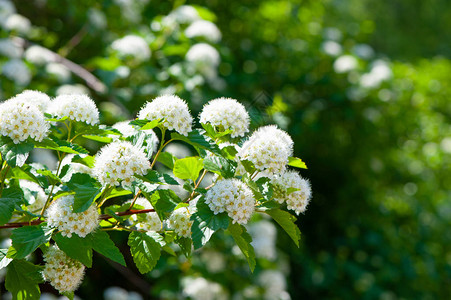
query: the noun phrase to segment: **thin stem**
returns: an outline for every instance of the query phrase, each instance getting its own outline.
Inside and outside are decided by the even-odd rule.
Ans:
[[[1,226],[0,225],[0,229],[9,228],[16,228],[25,226],[29,226],[38,225],[46,221],[39,219],[29,222],[20,222],[8,223]],[[156,212],[155,211],[154,209],[143,209],[141,210],[131,210],[123,212],[115,212],[116,216],[125,216],[139,214],[152,212]],[[112,216],[105,214],[104,214],[99,217],[100,220],[107,220],[111,218],[112,218]]]
[[[197,189],[204,178],[206,174],[208,171],[204,169],[204,170],[201,176],[195,185],[194,189],[190,196],[191,197],[189,197],[187,202],[191,201],[194,197],[196,193],[195,190]]]
[[[172,139],[165,143],[164,141],[166,129],[162,128],[164,129],[161,129],[162,134],[160,146],[156,154],[155,155],[154,159],[151,164],[150,169],[152,169],[156,162],[158,157],[162,150]]]
[[[133,199],[131,204],[127,211],[130,211],[133,207],[133,206],[135,203],[138,197],[141,193],[141,190],[139,190]]]
[[[42,218],[46,209],[50,203],[52,198],[53,191],[55,187],[56,184],[54,183],[51,188],[50,192],[46,201],[41,211],[39,220],[40,219]],[[58,158],[59,158],[57,170],[55,175],[58,176],[60,169],[61,169],[62,161],[64,158],[65,154],[60,155],[59,151],[57,151]]]
[[[68,41],[66,45],[63,46],[59,52],[61,56],[66,57],[75,46],[77,46],[86,35],[88,31],[87,32],[88,27],[89,26],[85,25]]]
[[[113,191],[114,187],[107,185],[103,191],[99,198],[100,203],[96,206],[99,208],[104,204],[107,199],[108,201],[107,197],[111,191],[112,189]]]

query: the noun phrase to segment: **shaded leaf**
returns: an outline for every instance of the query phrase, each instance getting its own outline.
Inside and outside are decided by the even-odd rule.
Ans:
[[[278,209],[274,209],[270,210],[264,211],[273,218],[287,233],[292,239],[295,243],[298,248],[301,235],[300,231],[298,227],[295,223],[296,219],[296,217],[289,213],[285,211]]]
[[[235,223],[230,225],[228,229],[235,241],[238,246],[247,260],[249,265],[252,273],[254,270],[256,265],[255,254],[254,250],[251,244],[252,240],[251,236],[247,232],[245,227],[239,224]]]
[[[155,266],[161,254],[161,247],[159,243],[152,237],[144,233],[135,231],[129,234],[128,244],[134,261],[139,271],[143,274],[151,271]]]
[[[53,236],[53,240],[57,243],[58,247],[67,254],[71,258],[79,261],[88,267],[92,267],[92,250],[91,243],[85,238],[80,238],[77,234],[73,234],[70,238],[62,235],[59,233]]]
[[[51,235],[54,230],[53,228],[47,227],[47,223],[41,223],[40,225],[30,226],[26,226],[14,229],[11,236],[12,244],[8,252],[8,257],[11,258],[20,259],[25,257],[30,254],[34,251],[42,244],[46,243],[51,239]]]

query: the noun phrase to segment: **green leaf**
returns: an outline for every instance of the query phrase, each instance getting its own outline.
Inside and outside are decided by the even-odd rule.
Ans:
[[[11,239],[12,241],[12,245],[8,252],[8,257],[11,258],[20,259],[25,257],[30,254],[37,249],[40,245],[48,242],[54,229],[47,227],[47,223],[41,223],[40,225],[32,226],[26,226],[18,228],[12,231]]]
[[[92,245],[92,247],[95,251],[116,262],[124,266],[126,266],[125,260],[122,254],[119,249],[115,245],[113,241],[112,241],[107,233],[103,231],[97,230],[89,235],[90,240]]]
[[[221,149],[222,156],[223,156],[228,159],[233,160],[235,159],[237,153],[238,153],[235,147],[233,146],[226,146]]]
[[[254,270],[256,265],[255,254],[254,250],[251,244],[252,240],[251,236],[247,232],[245,227],[239,224],[235,223],[230,225],[228,229],[235,241],[238,246],[247,260],[249,265],[252,273]]]
[[[23,202],[24,195],[21,189],[17,187],[12,187],[3,190],[2,195],[0,199],[0,225],[7,223],[11,219],[15,206]]]
[[[100,195],[102,189],[95,179],[93,179],[90,175],[86,174],[79,173],[75,173],[67,183],[67,185],[71,190],[75,192],[73,210],[73,212],[78,213],[82,212],[88,209],[91,205]]]
[[[247,160],[241,160],[240,163],[242,164],[246,171],[247,172],[250,174],[254,173],[256,170],[255,166],[254,165],[251,161]]]
[[[62,183],[60,178],[58,177],[49,170],[43,169],[39,169],[41,170],[36,170],[37,173],[42,175],[46,177],[48,181],[51,185],[56,185]]]
[[[179,184],[173,177],[168,174],[166,174],[160,175],[157,171],[153,170],[152,170],[147,173],[147,174],[143,176],[139,175],[134,176],[146,182],[160,184],[178,185]]]
[[[167,167],[172,170],[174,167],[174,165],[177,160],[177,159],[175,156],[168,152],[161,152],[157,158],[157,161],[161,163]]]
[[[173,171],[174,175],[175,176],[181,179],[190,179],[194,181],[196,181],[199,176],[199,172],[203,169],[203,165],[202,161],[203,160],[198,157],[188,157],[186,158],[180,159],[175,162]]]
[[[87,156],[83,157],[79,155],[75,155],[72,160],[72,162],[77,163],[79,163],[89,167],[92,168],[94,167],[95,157],[93,156]]]
[[[38,283],[42,282],[41,267],[35,265],[31,263],[24,260],[15,260],[10,263],[6,276],[5,286],[8,291],[11,292],[13,300],[34,300],[40,298],[40,291]]]
[[[208,157],[204,159],[203,163],[206,170],[216,173],[224,177],[225,178],[230,178],[234,177],[235,172],[237,164],[236,162],[217,156],[211,156],[213,157]]]
[[[138,119],[130,122],[129,125],[131,125],[140,129],[141,130],[147,130],[152,129],[158,126],[161,120],[159,119],[152,120],[152,121],[140,119]]]
[[[104,136],[92,135],[81,135],[85,138],[95,141],[103,143],[108,143],[112,142],[113,138]]]
[[[128,195],[132,194],[132,192],[128,190],[126,190],[114,188],[112,191],[110,191],[108,196],[104,198],[106,199],[105,200],[112,198],[114,198]]]
[[[177,243],[180,247],[182,252],[187,258],[191,256],[192,248],[192,242],[191,238],[181,237],[176,240]]]
[[[2,159],[7,161],[8,165],[13,168],[17,166],[22,166],[25,162],[28,157],[30,151],[34,148],[34,144],[26,141],[18,144],[15,144],[11,138],[4,136],[0,136],[0,152]]]
[[[77,234],[73,234],[70,238],[63,236],[59,233],[53,236],[53,240],[57,243],[58,247],[67,254],[71,258],[79,261],[89,268],[92,267],[92,249],[91,244],[88,239],[79,237]]]
[[[288,160],[288,165],[298,168],[307,169],[307,167],[305,163],[299,158],[295,157],[289,157]]]
[[[216,139],[231,133],[234,131],[229,129],[223,131],[221,130],[216,126],[214,126],[209,123],[206,124],[202,123],[201,124],[201,125],[205,130],[208,135],[209,136],[214,139]]]
[[[222,229],[227,229],[229,225],[229,218],[226,213],[217,214],[215,215],[210,209],[203,199],[200,199],[197,204],[197,212],[192,215],[190,219],[194,221],[191,229],[192,233],[192,237],[194,248],[195,250],[205,245],[209,240],[215,231]]]
[[[160,243],[156,241],[153,237],[141,232],[133,231],[129,236],[128,243],[134,261],[139,271],[143,274],[151,271],[155,266],[161,254],[161,247]]]
[[[182,200],[176,195],[174,191],[170,190],[157,190],[151,195],[150,199],[148,198],[158,215],[161,220],[165,220],[171,214],[174,209]]]
[[[66,297],[70,300],[74,300],[74,291],[70,292],[63,292],[62,295]]]
[[[40,142],[35,142],[35,147],[38,148],[53,150],[67,153],[76,154],[86,154],[90,153],[86,149],[79,145],[55,138],[49,139],[51,138],[47,138]]]
[[[214,154],[221,155],[221,152],[217,144],[208,136],[204,135],[205,131],[203,130],[199,130],[195,129],[190,132],[187,137],[176,133],[171,133],[171,138],[175,140],[180,140],[185,142],[191,145],[200,153],[199,149],[207,150],[214,153]]]
[[[287,233],[292,239],[295,243],[298,248],[301,235],[300,231],[298,227],[295,223],[296,219],[296,217],[285,211],[278,209],[272,209],[274,210],[270,210],[264,211],[273,218]]]
[[[7,257],[7,255],[8,249],[0,249],[0,269],[2,269],[6,267],[12,260],[12,259]]]

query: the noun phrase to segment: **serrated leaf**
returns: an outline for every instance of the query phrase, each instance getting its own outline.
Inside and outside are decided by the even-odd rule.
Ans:
[[[241,160],[240,163],[242,164],[246,171],[247,172],[250,174],[254,173],[256,170],[255,166],[254,165],[251,161],[247,160]]]
[[[289,157],[288,160],[288,165],[293,167],[307,169],[307,167],[305,163],[299,158],[295,157]]]
[[[113,138],[104,136],[92,135],[82,135],[84,138],[95,141],[103,143],[109,143],[113,141]]]
[[[50,139],[51,138],[47,138],[40,142],[35,142],[35,147],[38,148],[47,149],[57,151],[74,154],[89,154],[88,150],[77,144],[68,142],[63,140],[60,140],[56,138]]]
[[[153,193],[149,199],[153,207],[159,216],[160,220],[165,220],[179,203],[181,202],[181,199],[176,195],[174,191],[170,190],[158,190]]]
[[[103,231],[97,230],[89,235],[90,240],[92,245],[92,247],[95,251],[116,262],[124,266],[126,266],[125,260],[122,254],[119,249],[115,245],[113,241],[112,241],[107,233]]]
[[[181,179],[190,179],[194,181],[196,181],[199,176],[200,171],[203,169],[203,164],[202,160],[198,157],[186,157],[188,158],[179,159],[175,162],[173,171],[174,175],[175,176]]]
[[[54,231],[54,228],[47,227],[47,223],[41,223],[40,225],[32,226],[26,226],[14,229],[11,236],[12,244],[8,252],[7,256],[10,258],[21,259],[32,253],[34,251],[42,244],[46,243],[50,240],[52,232]]]
[[[10,263],[6,276],[5,286],[8,291],[11,292],[13,300],[32,300],[40,298],[40,291],[38,283],[42,282],[41,267],[35,265],[31,263],[24,260],[15,260]]]
[[[161,152],[157,158],[157,161],[161,163],[167,167],[172,170],[174,167],[174,165],[177,160],[177,159],[175,156],[168,152]]]
[[[71,258],[79,261],[89,268],[92,267],[92,250],[91,243],[85,238],[80,238],[77,234],[73,234],[70,238],[62,235],[59,233],[53,236],[53,240],[57,243],[58,247],[67,254]]]
[[[207,150],[214,153],[214,154],[221,155],[221,152],[217,144],[215,144],[213,140],[209,137],[203,134],[206,131],[202,130],[198,130],[196,129],[189,132],[187,137],[179,134],[177,133],[173,133],[171,134],[171,138],[175,140],[180,140],[185,142],[193,146],[199,153],[200,155],[199,149]]]
[[[129,121],[129,125],[136,127],[141,130],[147,130],[152,129],[159,125],[160,121],[161,121],[160,119],[152,120],[152,121],[141,119],[137,119],[130,122]]]
[[[73,212],[78,213],[82,212],[88,209],[91,205],[100,195],[102,189],[95,179],[93,179],[90,175],[86,174],[78,173],[74,173],[71,178],[66,184],[71,190],[75,192],[74,199]]]
[[[218,128],[208,123],[207,124],[201,123],[201,125],[209,136],[214,139],[216,139],[220,137],[222,137],[229,134],[233,132],[234,131],[229,129],[222,131],[218,131]]]
[[[210,209],[203,199],[198,201],[197,206],[197,211],[190,218],[194,221],[191,228],[192,234],[191,234],[195,250],[205,245],[209,240],[215,231],[222,229],[227,229],[229,225],[229,218],[226,213],[217,214],[215,215]]]
[[[0,270],[6,267],[12,260],[12,259],[7,257],[7,255],[8,249],[0,249]]]
[[[139,271],[143,274],[151,271],[155,266],[160,257],[161,253],[161,247],[159,243],[152,237],[144,233],[135,231],[129,234],[128,244],[134,261]]]
[[[265,213],[271,216],[287,233],[292,239],[295,243],[298,248],[301,235],[300,231],[298,227],[295,223],[296,219],[296,217],[289,213],[285,211],[278,209],[272,209],[274,210],[269,210],[265,211]]]
[[[10,188],[4,189],[2,193],[2,197],[0,199],[0,225],[2,225],[6,223],[11,219],[15,206],[21,203],[23,203],[23,197],[24,197],[23,193],[21,189],[16,187],[12,187]]]
[[[235,147],[233,146],[226,146],[221,149],[222,156],[223,156],[228,159],[233,160],[235,159],[237,153],[238,153]]]
[[[182,237],[177,239],[176,242],[180,247],[183,254],[188,258],[191,256],[192,248],[192,242],[191,238]]]
[[[234,177],[235,171],[237,166],[236,162],[228,160],[222,157],[216,156],[211,156],[213,157],[208,157],[204,159],[203,163],[206,170],[216,173],[224,177],[225,178],[230,178]]]
[[[139,175],[135,175],[135,177],[140,179],[146,182],[160,184],[178,185],[179,184],[173,177],[168,174],[164,174],[162,175],[157,172],[158,171],[152,170],[147,173],[147,174],[143,176]]]
[[[62,183],[60,178],[58,177],[49,170],[43,169],[39,169],[41,170],[36,170],[37,173],[42,175],[46,177],[48,181],[51,185],[56,185]]]
[[[13,168],[17,166],[22,167],[28,157],[30,151],[34,148],[34,144],[26,141],[18,144],[15,144],[11,138],[4,136],[0,136],[0,152],[2,159],[7,161],[8,165]]]
[[[231,224],[228,228],[228,230],[231,234],[235,241],[238,246],[247,260],[249,265],[252,273],[254,270],[256,265],[255,254],[254,250],[251,244],[252,240],[251,236],[247,233],[246,228],[239,224],[235,223],[236,224]]]
[[[83,157],[79,155],[75,155],[72,159],[72,162],[77,163],[79,163],[89,167],[89,168],[93,168],[94,167],[95,157],[93,156],[85,156]]]

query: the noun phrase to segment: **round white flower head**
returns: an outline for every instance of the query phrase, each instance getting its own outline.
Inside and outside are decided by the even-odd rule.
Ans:
[[[37,141],[42,141],[47,136],[50,125],[45,119],[44,115],[36,105],[20,97],[18,98],[13,98],[0,105],[0,135],[7,136],[11,138],[15,144],[25,141],[29,137]]]
[[[94,167],[94,173],[102,184],[105,185],[109,184],[115,186],[120,184],[124,187],[130,187],[135,178],[133,174],[144,175],[150,168],[150,164],[143,150],[133,145],[129,142],[123,141],[115,141],[103,147],[97,155]]]
[[[24,192],[29,195],[28,200],[29,204],[27,207],[28,211],[35,213],[40,211],[44,205],[46,201],[47,197],[44,191],[37,183],[30,181],[24,180],[20,180],[19,182],[21,187]]]
[[[215,282],[208,281],[204,278],[200,277],[196,278],[190,277],[186,277],[182,279],[183,293],[185,297],[189,297],[190,299],[203,300],[212,299],[219,300],[223,300],[230,299],[230,297],[221,285]]]
[[[187,136],[190,131],[192,131],[192,123],[193,119],[191,115],[188,107],[185,101],[175,95],[165,95],[155,98],[152,102],[147,102],[138,114],[138,118],[151,120],[160,119],[164,119],[163,124],[164,127],[170,130],[174,130],[183,135]]]
[[[140,61],[145,61],[149,59],[151,55],[151,52],[148,44],[142,37],[134,35],[128,35],[120,39],[116,40],[112,43],[111,47],[119,53],[119,55],[123,57],[130,56]]]
[[[285,170],[288,159],[293,154],[293,142],[290,136],[284,131],[279,129],[274,125],[269,125],[260,128],[252,134],[250,138],[244,143],[237,155],[240,160],[248,160],[252,162],[258,170],[270,173],[279,173]]]
[[[68,292],[72,292],[78,288],[82,281],[84,274],[85,266],[78,261],[69,257],[61,250],[55,246],[51,246],[43,255],[45,263],[43,274],[44,279],[49,282],[56,289],[61,293]]]
[[[186,59],[187,61],[197,65],[202,66],[217,67],[220,62],[220,56],[218,52],[215,48],[208,44],[204,43],[199,43],[192,46],[188,51],[186,55]]]
[[[63,236],[71,237],[73,233],[74,233],[81,237],[84,237],[97,228],[99,224],[99,214],[94,203],[87,210],[80,213],[73,213],[74,195],[69,195],[58,198],[54,201],[47,210],[47,221],[49,226],[58,228]]]
[[[21,93],[15,96],[15,98],[20,99],[22,99],[37,106],[43,112],[45,112],[47,108],[50,104],[51,102],[50,97],[46,94],[39,91],[30,90],[26,90]]]
[[[136,223],[136,227],[140,230],[151,231],[160,231],[162,228],[162,223],[158,216],[157,212],[150,212],[136,215],[132,215],[131,219]],[[147,199],[141,197],[137,198],[135,204],[140,206],[144,209],[153,209],[153,207]]]
[[[3,25],[6,21],[8,17],[16,12],[16,9],[13,3],[9,0],[0,0],[0,25]]]
[[[286,202],[288,209],[293,210],[298,214],[305,212],[307,206],[311,198],[312,193],[310,184],[308,180],[302,178],[297,172],[293,171],[288,171],[276,176],[271,180],[274,188],[274,197],[277,202],[281,203]],[[293,189],[290,191],[287,189]]]
[[[11,31],[17,31],[18,33],[25,34],[29,33],[31,29],[31,24],[30,20],[23,16],[19,14],[13,14],[9,16],[4,24],[4,28]]]
[[[277,230],[273,223],[266,220],[262,220],[257,222],[250,224],[249,228],[249,233],[252,238],[252,246],[254,247],[256,256],[265,258],[269,260],[275,260],[277,256],[276,243],[277,234]]]
[[[61,95],[54,98],[49,108],[50,113],[58,117],[59,118],[68,117],[70,120],[84,122],[93,125],[99,122],[99,113],[95,103],[91,98],[86,95],[81,95],[73,94],[71,95]]]
[[[209,21],[203,20],[197,20],[192,23],[185,31],[185,35],[189,38],[202,37],[209,41],[210,42],[215,43],[220,41],[222,36],[220,31],[215,24]]]
[[[193,7],[189,5],[181,5],[176,9],[169,14],[168,17],[172,18],[178,23],[183,24],[190,23],[196,20],[200,19],[200,17],[196,9]]]
[[[31,80],[32,75],[29,69],[25,63],[20,59],[12,59],[10,60],[9,60],[3,65],[2,70],[2,74],[6,77],[14,81],[16,84],[24,86],[28,85]]]
[[[191,221],[190,220],[191,215],[189,211],[186,207],[181,207],[177,209],[171,214],[171,215],[169,219],[169,226],[175,231],[178,236],[185,237],[190,237],[191,233],[191,227],[193,222]]]
[[[231,134],[232,137],[244,136],[247,131],[248,133],[249,121],[249,115],[244,106],[235,99],[225,98],[220,98],[209,101],[204,107],[200,115],[200,122],[204,124],[209,123],[214,126],[218,126],[221,131],[224,131],[230,129],[234,131]]]
[[[140,132],[140,130],[135,129],[132,125],[129,124],[131,120],[127,121],[125,121],[119,122],[113,125],[112,127],[116,129],[121,133],[123,137],[129,137],[136,134]],[[150,130],[141,130],[145,133],[152,136],[152,148],[154,152],[158,149],[159,140],[157,136],[153,130],[149,129]],[[118,137],[116,134],[113,138]]]
[[[25,52],[25,59],[30,62],[37,65],[44,65],[51,62],[55,60],[55,57],[53,53],[49,50],[45,48],[38,45],[33,45],[28,48]]]
[[[57,96],[69,94],[77,94],[84,95],[82,94],[88,95],[90,92],[88,88],[83,85],[79,84],[64,84],[57,88],[56,93]]]
[[[335,61],[333,66],[336,73],[344,73],[349,72],[357,68],[358,66],[358,62],[356,58],[350,55],[345,55],[341,56]]]
[[[0,39],[0,55],[2,55],[11,58],[20,58],[22,55],[23,51],[22,46],[19,45],[12,40],[8,38],[2,38],[4,39]],[[0,15],[1,17],[1,12]]]
[[[228,215],[232,220],[233,223],[246,224],[254,211],[254,207],[255,201],[252,192],[249,187],[238,179],[226,179],[217,182],[206,194],[205,201],[211,210],[216,214],[226,211]]]

